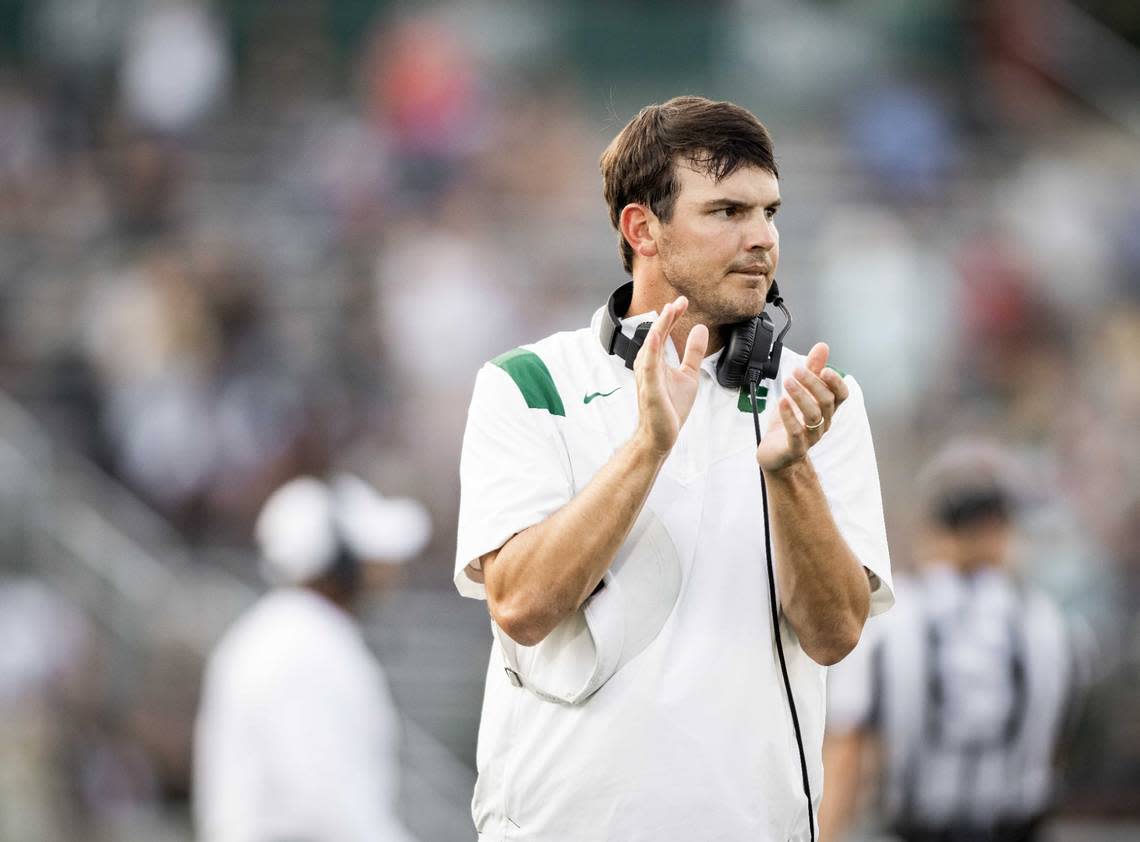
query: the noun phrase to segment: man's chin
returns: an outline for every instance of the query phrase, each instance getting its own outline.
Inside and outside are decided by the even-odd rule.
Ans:
[[[742,290],[723,303],[722,315],[726,324],[740,322],[758,315],[763,309],[765,304],[766,288]]]

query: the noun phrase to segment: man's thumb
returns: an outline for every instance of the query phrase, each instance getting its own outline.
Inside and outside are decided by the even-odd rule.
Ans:
[[[821,373],[826,364],[829,357],[829,346],[823,342],[819,342],[814,345],[808,355],[806,361],[806,366],[808,370],[817,375]]]

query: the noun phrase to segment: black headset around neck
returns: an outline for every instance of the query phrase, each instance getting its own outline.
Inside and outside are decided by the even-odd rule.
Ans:
[[[737,388],[749,382],[755,383],[777,377],[784,338],[790,328],[792,320],[774,280],[767,293],[766,302],[773,304],[781,310],[785,318],[785,324],[776,337],[772,319],[764,312],[740,322],[722,327],[724,348],[716,367],[717,382],[724,387]],[[610,297],[606,305],[607,320],[603,327],[600,338],[607,353],[619,356],[630,370],[653,323],[648,321],[638,324],[631,339],[623,333],[621,323],[623,313],[627,312],[632,302],[634,286],[631,280],[617,289]]]

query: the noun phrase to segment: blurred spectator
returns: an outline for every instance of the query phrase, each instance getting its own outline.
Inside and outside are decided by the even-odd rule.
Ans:
[[[70,795],[69,769],[57,763],[67,741],[65,712],[81,697],[83,672],[90,666],[90,628],[87,620],[73,604],[44,582],[25,576],[0,578],[0,639],[5,640],[0,652],[0,804],[0,839],[31,839],[60,842],[72,837],[78,807]]]
[[[1019,438],[1040,441],[1052,434],[1057,420],[1056,383],[1071,375],[1075,360],[1072,345],[1073,324],[1036,285],[1028,261],[1000,230],[966,239],[961,243],[957,263],[960,287],[957,291],[959,351],[951,392],[960,400],[971,403],[986,414],[1004,413],[1009,430]]]
[[[854,653],[830,672],[828,738],[824,753],[827,784],[820,820],[824,839],[841,840],[856,826],[863,782],[877,778],[881,783],[882,820],[903,842],[1029,842],[1040,839],[1044,818],[1053,804],[1055,750],[1085,664],[1055,604],[1016,574],[1012,556],[1016,507],[1021,497],[1009,458],[995,446],[973,441],[955,441],[934,458],[921,476],[927,527],[920,571],[909,584],[900,582],[898,606],[891,616],[872,622]]]
[[[1135,158],[1121,164],[1104,154],[1095,135],[1087,137],[1077,130],[1052,138],[1050,144],[1028,156],[1005,180],[995,198],[1002,225],[1022,248],[1033,271],[1037,286],[1071,318],[1087,315],[1112,288],[1110,241],[1104,226],[1118,214],[1112,198],[1119,188],[1115,181],[1134,170]]]
[[[854,105],[849,116],[849,140],[858,163],[873,176],[884,198],[906,202],[930,202],[941,198],[952,175],[958,153],[955,132],[946,108],[932,92],[914,86],[894,85],[875,89],[853,98]]]
[[[48,152],[46,118],[40,102],[0,70],[0,222],[10,220],[34,194],[38,181],[49,175],[51,162]]]
[[[65,157],[81,157],[94,145],[103,113],[112,97],[115,71],[123,44],[123,34],[132,14],[133,0],[42,0],[26,4],[26,35],[30,40],[41,77],[36,79],[36,86],[46,94],[52,110],[52,132],[54,144]]]
[[[31,21],[37,56],[50,64],[64,68],[76,77],[91,76],[114,63],[118,51],[122,45],[122,30],[131,13],[132,0],[42,0],[31,5],[33,12]]]
[[[308,417],[303,393],[278,356],[276,337],[267,327],[261,314],[261,281],[253,270],[215,245],[210,249],[159,248],[97,288],[88,316],[86,344],[97,370],[105,407],[104,430],[111,444],[115,469],[134,487],[193,535],[205,525],[247,524],[273,486],[296,467],[295,457],[306,442]]]
[[[428,484],[438,485],[438,478],[454,475],[464,423],[463,411],[450,411],[467,405],[476,369],[518,340],[520,300],[510,292],[519,271],[513,260],[497,252],[469,203],[473,197],[462,193],[451,196],[438,218],[417,217],[390,229],[376,268],[377,331],[385,343],[400,390],[400,434],[413,463],[417,465]],[[436,500],[435,512],[450,519],[456,511],[453,490],[445,498]]]
[[[354,234],[371,236],[374,232],[370,226],[388,205],[395,180],[388,141],[382,129],[352,114],[338,111],[322,111],[314,115],[313,126],[301,135],[299,145],[281,165],[281,179],[295,189],[297,200],[330,215],[339,230],[350,238]]]
[[[951,273],[940,253],[923,242],[901,217],[885,209],[840,208],[824,220],[816,242],[820,264],[818,305],[821,336],[831,343],[836,364],[857,375],[868,371],[865,388],[869,403],[877,411],[892,415],[912,413],[924,393],[922,384],[929,380],[931,367],[945,355],[952,342],[952,324],[945,316],[954,304]]]
[[[132,19],[125,45],[122,72],[122,94],[125,112],[138,124],[149,129],[178,135],[190,128],[220,102],[228,87],[229,59],[223,31],[204,6],[204,0],[163,0],[146,4]]]
[[[90,309],[87,343],[104,390],[106,410],[105,429],[117,452],[117,469],[149,499],[171,512],[190,504],[203,489],[215,459],[216,443],[210,418],[210,381],[219,351],[220,337],[201,289],[189,277],[187,264],[179,253],[163,249],[98,288]]]
[[[86,618],[71,602],[45,583],[29,577],[9,578],[0,579],[0,638],[6,642],[0,651],[0,705],[12,705],[24,702],[41,702],[57,697],[76,681],[79,671],[87,661],[91,631]]]
[[[388,128],[403,180],[403,189],[412,195],[430,195],[447,189],[460,172],[459,167],[484,142],[488,117],[482,79],[465,39],[440,14],[422,13],[404,18],[390,27],[377,27],[363,59],[362,72],[367,111],[374,123]]]
[[[128,243],[134,241],[146,244],[175,230],[177,224],[178,201],[181,197],[185,182],[184,161],[177,145],[156,133],[135,129],[121,122],[112,122],[107,131],[109,143],[101,158],[104,182],[118,234]]]
[[[258,518],[256,531],[263,558],[263,574],[276,586],[231,628],[209,660],[197,726],[195,772],[195,810],[200,838],[209,842],[256,842],[271,839],[311,839],[326,842],[399,842],[412,839],[397,817],[399,721],[382,671],[367,647],[352,611],[369,587],[376,587],[391,573],[385,566],[409,560],[422,550],[431,530],[425,510],[412,500],[386,499],[355,477],[340,474],[327,484],[310,477],[295,479],[272,494]]]

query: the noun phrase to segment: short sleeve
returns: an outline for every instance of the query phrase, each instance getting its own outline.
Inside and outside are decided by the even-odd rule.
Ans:
[[[469,564],[477,571],[479,557],[500,547],[515,534],[546,519],[572,498],[572,487],[564,445],[556,424],[556,406],[531,406],[510,374],[491,362],[478,372],[464,436],[460,464],[460,501],[454,583],[463,596],[485,599],[484,585],[467,574]]]
[[[844,378],[849,388],[849,396],[836,413],[827,434],[812,451],[812,459],[836,523],[847,544],[863,565],[873,575],[870,614],[874,616],[888,610],[894,603],[894,592],[879,479],[871,433],[861,389],[855,379],[849,375]]]

